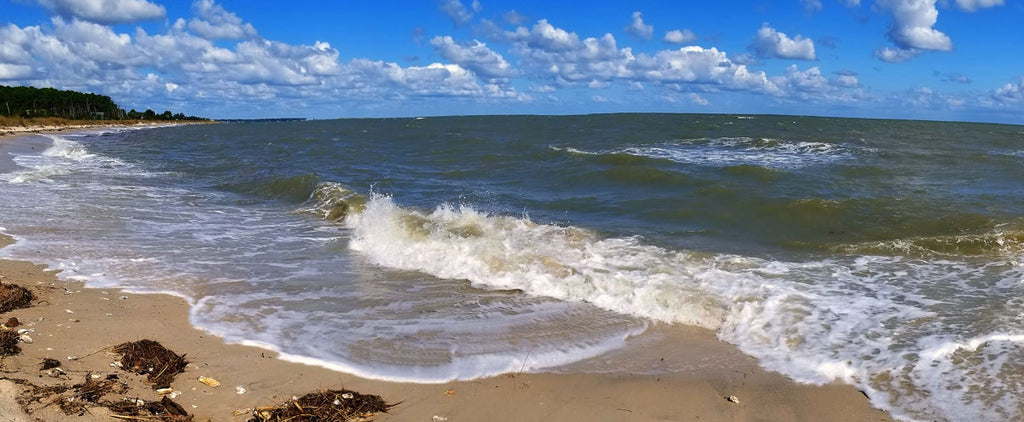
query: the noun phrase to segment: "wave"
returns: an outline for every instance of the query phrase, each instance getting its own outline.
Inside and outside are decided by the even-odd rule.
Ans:
[[[667,249],[645,243],[641,237],[607,238],[584,228],[535,223],[525,216],[490,215],[468,206],[441,205],[428,212],[399,206],[388,195],[370,194],[361,212],[349,212],[341,222],[353,232],[350,247],[380,266],[426,273],[442,279],[467,280],[476,287],[520,291],[530,295],[591,304],[614,312],[664,322],[700,326],[717,331],[719,337],[755,357],[768,369],[780,371],[799,381],[820,384],[838,380],[858,386],[870,395],[874,404],[911,419],[957,419],[972,412],[1003,416],[1017,413],[1003,398],[996,407],[986,408],[993,398],[1013,396],[1006,386],[991,387],[991,392],[976,393],[990,378],[1013,379],[999,363],[1022,352],[1016,349],[987,349],[972,342],[983,365],[964,365],[959,354],[936,355],[936,364],[945,368],[946,375],[919,366],[920,351],[933,350],[936,344],[958,344],[956,316],[940,311],[951,299],[931,286],[952,279],[963,289],[975,289],[979,295],[991,294],[978,279],[1020,279],[1019,267],[976,267],[957,261],[905,259],[901,257],[861,255],[806,262],[789,262],[742,256]],[[938,401],[961,401],[956,407],[941,406]],[[964,312],[983,305],[964,302]],[[961,385],[970,387],[965,391],[950,390]],[[995,333],[988,341],[1003,341]],[[1020,333],[1006,332],[1011,340]]]
[[[268,179],[225,184],[221,185],[223,189],[234,192],[248,194],[271,199],[279,199],[299,203],[309,198],[320,185],[320,178],[314,174],[304,174],[295,176],[279,177],[272,177]]]
[[[874,242],[868,242],[849,245],[838,245],[828,246],[829,250],[841,253],[863,255],[898,255],[916,257],[932,257],[936,256],[953,257],[976,256],[1019,256],[1024,254],[1024,228],[1000,227],[984,233],[951,235],[930,236]]]
[[[330,221],[336,221],[341,220],[353,213],[359,213],[365,209],[368,198],[336,182],[326,182],[320,184],[312,191],[303,205],[298,211],[315,215]]]
[[[631,164],[643,159],[656,160],[665,160],[677,163],[713,166],[717,167],[749,164],[782,169],[787,169],[838,162],[853,157],[853,151],[847,146],[828,142],[796,141],[771,138],[737,137],[682,139],[663,143],[640,145],[597,151],[587,151],[569,147],[549,147],[552,149],[576,155],[593,156],[599,161],[615,164]]]
[[[96,168],[115,169],[125,173],[129,172],[138,173],[135,167],[118,159],[90,152],[83,144],[68,138],[72,136],[85,136],[102,132],[82,132],[76,135],[63,135],[44,134],[40,135],[51,140],[51,145],[40,154],[24,154],[14,157],[14,162],[25,169],[11,172],[0,175],[0,180],[4,180],[10,183],[51,182],[54,178],[69,174],[73,168]]]

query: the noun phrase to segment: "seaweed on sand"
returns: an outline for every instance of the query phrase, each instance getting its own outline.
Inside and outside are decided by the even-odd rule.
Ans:
[[[378,395],[366,395],[344,389],[342,390],[323,390],[307,394],[297,399],[292,400],[275,407],[257,408],[248,422],[339,422],[364,419],[379,413],[384,413],[397,404],[388,404]]]
[[[41,362],[40,371],[48,370],[49,369],[56,368],[61,366],[61,362],[59,360],[51,358],[44,358]]]
[[[18,285],[14,284],[0,282],[0,313],[7,312],[16,309],[25,308],[30,306],[35,297],[30,291]]]
[[[123,343],[113,347],[113,352],[123,355],[120,362],[123,369],[142,375],[147,375],[147,381],[153,384],[153,389],[168,388],[176,375],[183,372],[188,362],[185,359],[185,355],[178,355],[154,340],[139,340],[141,341]]]
[[[87,374],[83,383],[68,386],[64,384],[52,386],[38,386],[26,382],[22,383],[28,388],[20,394],[18,401],[24,408],[33,402],[42,403],[44,408],[56,404],[65,415],[75,415],[82,416],[88,411],[88,407],[99,405],[102,397],[109,393],[121,394],[127,391],[127,385],[111,379],[99,380],[93,378],[91,374]]]
[[[147,403],[142,403],[141,401],[129,400],[118,402],[107,402],[103,405],[114,413],[118,419],[123,419],[168,422],[193,422],[194,416],[187,413],[184,408],[165,396],[161,400]]]
[[[18,345],[20,337],[17,332],[13,331],[2,330],[0,333],[0,356],[7,356],[19,354],[22,350]]]

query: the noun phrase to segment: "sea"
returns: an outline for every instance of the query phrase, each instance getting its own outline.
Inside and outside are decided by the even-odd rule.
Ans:
[[[434,383],[521,371],[548,371],[625,348],[651,327],[678,324],[707,328],[769,369],[805,383],[848,382],[901,420],[1024,420],[1024,127],[1012,125],[757,115],[605,114],[573,116],[481,116],[224,123],[141,129],[108,129],[23,137],[5,152],[12,170],[0,174],[0,231],[16,239],[0,256],[43,263],[91,287],[174,294],[189,300],[191,323],[228,340],[280,351],[283,357],[374,379]]]

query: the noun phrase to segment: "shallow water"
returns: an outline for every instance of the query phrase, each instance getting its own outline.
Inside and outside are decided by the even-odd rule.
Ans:
[[[628,336],[644,331],[653,320],[708,327],[768,367],[805,382],[848,381],[867,392],[875,404],[903,418],[953,420],[980,415],[987,421],[1023,417],[1024,349],[1024,127],[999,125],[768,116],[642,115],[461,117],[226,124],[49,136],[53,144],[44,152],[19,150],[10,156],[22,168],[0,175],[0,226],[19,241],[0,254],[49,264],[93,286],[123,286],[142,291],[170,292],[190,299],[193,323],[227,338],[281,350],[287,356],[374,378],[431,382],[561,366],[623,347]]]

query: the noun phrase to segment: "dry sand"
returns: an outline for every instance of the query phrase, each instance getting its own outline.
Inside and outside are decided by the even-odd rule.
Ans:
[[[113,420],[103,408],[93,408],[83,417],[63,415],[56,406],[31,405],[31,417],[23,414],[12,399],[23,387],[6,380],[20,379],[41,385],[82,383],[87,374],[116,374],[132,386],[123,396],[154,400],[160,397],[139,377],[109,365],[117,359],[107,348],[122,342],[153,339],[179,354],[185,353],[191,363],[171,386],[181,394],[174,399],[199,420],[244,421],[252,414],[245,409],[276,404],[318,389],[351,389],[366,394],[378,394],[398,405],[376,419],[382,421],[608,421],[689,420],[714,421],[890,421],[888,414],[870,407],[864,395],[848,385],[813,386],[794,383],[778,373],[761,370],[754,360],[718,340],[707,330],[667,325],[656,326],[636,341],[644,342],[629,353],[612,354],[579,364],[578,368],[614,368],[619,363],[633,372],[599,373],[521,373],[476,380],[433,384],[396,383],[368,380],[316,367],[279,360],[273,352],[253,347],[225,344],[220,338],[190,327],[185,300],[167,295],[134,295],[114,289],[87,289],[80,283],[59,280],[53,272],[27,262],[0,260],[2,282],[23,285],[38,295],[33,307],[0,314],[0,321],[17,316],[33,343],[22,343],[23,353],[0,360],[0,422],[39,420]],[[67,375],[55,378],[38,369],[43,358],[59,359]],[[223,384],[214,389],[196,381],[199,376],[213,377]],[[687,368],[677,373],[658,373],[660,367]],[[726,401],[727,396],[737,396],[739,404]]]
[[[170,126],[186,124],[200,124],[209,122],[185,121],[170,122],[166,121],[140,122],[134,121],[119,123],[116,121],[102,121],[95,123],[79,123],[67,125],[37,125],[28,120],[29,125],[23,126],[0,126],[0,140],[5,138],[28,134],[41,133],[51,133],[73,131],[80,131],[86,129],[106,128],[117,127],[129,127],[134,126],[139,127]]]

